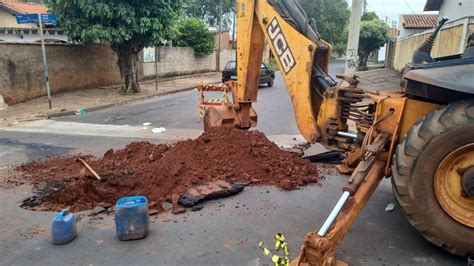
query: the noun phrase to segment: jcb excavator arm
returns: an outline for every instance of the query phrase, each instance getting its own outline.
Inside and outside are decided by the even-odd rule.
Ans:
[[[252,103],[256,102],[259,82],[259,74],[265,38],[269,44],[272,52],[275,57],[292,101],[299,130],[305,139],[311,142],[317,141],[321,134],[316,121],[323,98],[324,90],[337,84],[327,75],[328,63],[331,47],[328,43],[321,39],[315,28],[302,9],[294,0],[277,1],[273,0],[242,0],[237,2],[237,41],[237,70],[238,82],[227,83],[233,93],[234,102],[226,106],[209,108],[204,120],[206,126],[232,125],[242,128],[248,128],[256,125],[256,115],[252,108]]]
[[[207,108],[204,117],[205,127],[230,125],[242,128],[249,128],[256,125],[257,117],[252,107],[252,103],[256,102],[260,67],[265,39],[269,44],[289,93],[293,104],[297,124],[302,135],[310,142],[318,141],[334,149],[348,150],[344,165],[340,169],[352,174],[343,190],[342,196],[318,232],[310,232],[306,237],[299,256],[290,265],[335,265],[340,263],[335,257],[335,249],[341,242],[383,177],[390,177],[390,167],[393,153],[398,143],[399,136],[404,136],[415,123],[438,107],[437,104],[410,98],[399,92],[391,93],[387,92],[373,93],[357,88],[358,81],[356,76],[338,76],[349,84],[348,86],[336,86],[336,82],[327,74],[328,61],[331,50],[331,46],[320,38],[315,26],[295,0],[237,0],[238,29],[237,34],[237,82],[232,81],[226,84],[225,91],[231,89],[233,96],[233,102]],[[402,187],[405,192],[409,189]],[[442,25],[441,22],[436,33]]]

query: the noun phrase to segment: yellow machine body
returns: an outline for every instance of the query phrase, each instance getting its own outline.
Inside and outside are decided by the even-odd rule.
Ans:
[[[353,172],[344,190],[350,193],[350,197],[326,234],[322,236],[312,232],[307,235],[299,256],[291,265],[334,265],[339,263],[334,254],[336,248],[342,241],[382,178],[390,176],[390,168],[393,154],[402,136],[406,134],[415,123],[437,108],[437,104],[408,98],[400,92],[367,92],[357,87],[358,82],[356,76],[338,76],[349,84],[345,86],[334,85],[325,89],[322,95],[315,92],[313,80],[314,64],[327,74],[331,46],[321,38],[316,43],[308,38],[287,21],[268,0],[238,0],[236,5],[237,13],[237,81],[227,82],[225,86],[232,92],[233,101],[215,106],[209,106],[204,117],[205,128],[217,126],[233,126],[246,129],[257,125],[257,115],[251,105],[257,101],[260,67],[265,39],[270,45],[271,51],[275,58],[286,86],[294,108],[295,119],[302,136],[311,143],[318,141],[330,148],[349,151],[344,167],[349,172]],[[362,137],[357,144],[339,132],[346,132],[351,127],[355,127]],[[317,49],[325,49],[323,53]]]

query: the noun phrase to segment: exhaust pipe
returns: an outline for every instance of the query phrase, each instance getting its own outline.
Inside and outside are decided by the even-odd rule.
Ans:
[[[429,63],[434,62],[434,60],[431,56],[431,52],[434,44],[434,42],[442,26],[449,20],[447,17],[443,17],[438,23],[438,25],[435,30],[422,44],[414,53],[412,59],[412,64],[416,64]]]

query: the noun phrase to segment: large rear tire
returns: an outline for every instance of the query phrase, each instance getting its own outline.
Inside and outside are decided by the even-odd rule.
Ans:
[[[428,240],[450,252],[459,255],[474,254],[474,198],[469,197],[458,190],[457,180],[460,176],[456,163],[468,160],[470,165],[474,167],[474,152],[472,148],[474,143],[474,101],[462,101],[443,106],[432,112],[413,126],[398,146],[393,159],[392,170],[392,183],[395,196],[409,222]],[[453,190],[454,195],[445,191]],[[446,160],[452,164],[447,166]],[[455,184],[456,190],[451,184]],[[447,198],[447,202],[442,197]]]

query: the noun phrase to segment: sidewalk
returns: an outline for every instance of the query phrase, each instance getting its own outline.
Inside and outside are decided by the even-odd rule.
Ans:
[[[389,68],[378,69],[358,72],[356,74],[359,78],[360,82],[358,85],[358,87],[368,91],[374,92],[379,91],[400,91],[401,74],[397,71],[393,69]]]
[[[148,80],[140,83],[142,92],[134,95],[124,95],[120,94],[119,87],[115,86],[113,87],[81,90],[52,95],[52,101],[53,109],[48,109],[48,104],[46,96],[33,99],[29,101],[9,106],[5,109],[0,109],[0,124],[10,124],[22,121],[29,121],[54,117],[74,114],[77,109],[82,108],[89,112],[106,108],[117,105],[121,105],[161,95],[192,89],[201,83],[218,83],[221,79],[221,72],[211,72],[202,74],[163,79],[158,82],[158,90],[156,90],[156,85],[154,80]]]

